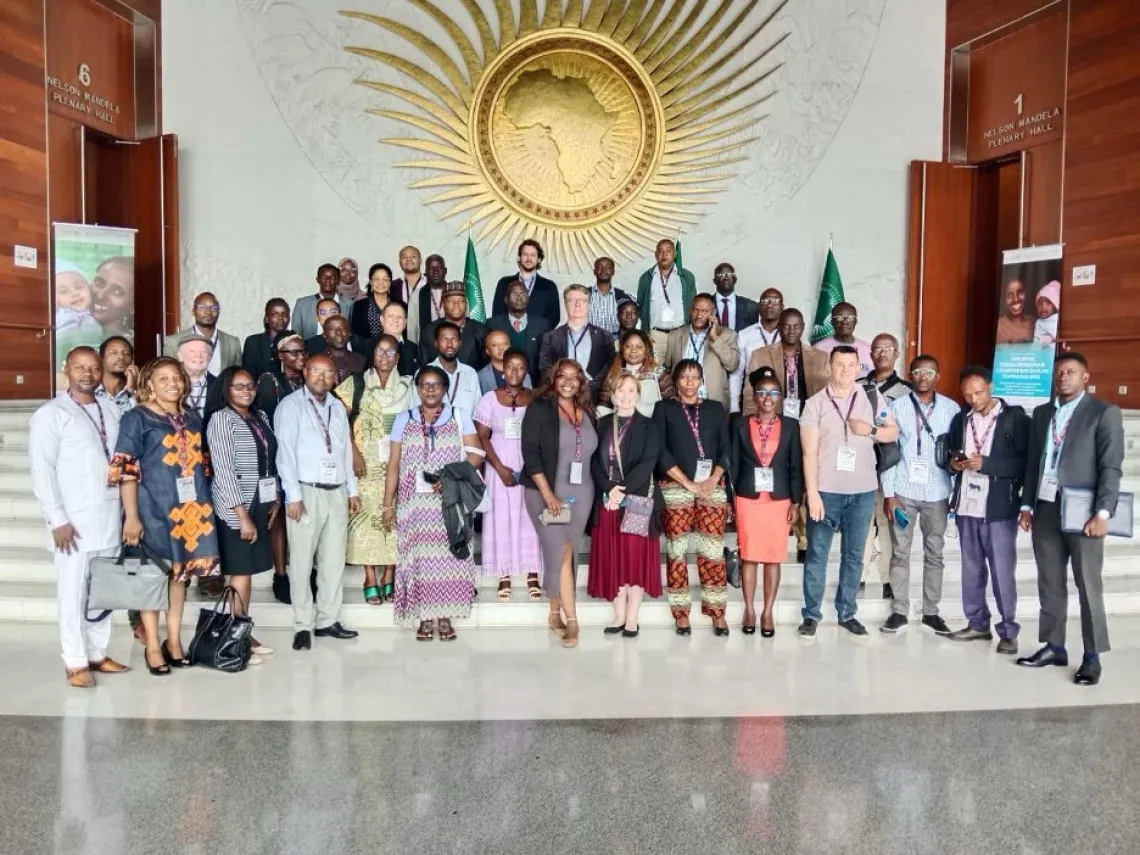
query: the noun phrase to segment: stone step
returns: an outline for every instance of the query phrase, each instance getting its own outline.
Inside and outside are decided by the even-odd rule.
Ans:
[[[481,590],[470,618],[455,621],[456,627],[545,627],[549,610],[548,602],[517,600],[504,604]],[[0,583],[0,620],[52,623],[57,620],[53,585],[45,583],[5,583]],[[346,626],[361,630],[396,629],[392,605],[370,606],[364,603],[360,588],[345,587],[341,619]],[[1105,609],[1109,615],[1140,615],[1140,574],[1104,580]],[[251,612],[257,625],[269,628],[288,628],[292,626],[292,608],[276,602],[269,591],[254,590]],[[802,590],[798,584],[782,584],[775,606],[776,624],[791,628],[801,621]],[[608,624],[612,618],[612,604],[587,598],[583,588],[578,589],[578,617],[582,626],[596,627]],[[888,617],[891,605],[878,597],[878,591],[869,588],[858,597],[858,617],[872,629]],[[638,616],[643,627],[662,627],[674,624],[665,597],[645,601]],[[955,629],[962,625],[961,585],[946,582],[939,611]],[[1036,589],[1032,584],[1021,585],[1021,615],[1027,620],[1037,615]],[[742,593],[730,587],[727,616],[735,632],[743,615]],[[191,588],[185,622],[192,629],[197,619],[197,609],[212,606]],[[691,615],[696,631],[708,632],[708,619],[700,615],[699,588],[690,591],[695,605]],[[824,601],[825,619],[834,620],[835,583],[827,585]],[[920,599],[912,598],[913,631],[919,631]],[[1080,612],[1074,586],[1069,585],[1071,617]],[[115,612],[113,619],[116,624],[126,624],[126,613]]]
[[[28,502],[35,502],[33,491],[33,484],[29,467],[8,467],[0,464],[0,491],[20,493]]]

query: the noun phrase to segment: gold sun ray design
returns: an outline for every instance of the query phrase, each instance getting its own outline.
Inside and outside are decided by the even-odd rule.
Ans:
[[[538,0],[517,0],[517,20],[511,0],[491,0],[497,27],[478,0],[401,0],[433,21],[452,43],[446,52],[418,29],[385,16],[344,9],[340,14],[382,29],[419,51],[423,61],[366,46],[348,46],[347,51],[397,71],[414,88],[363,78],[356,82],[387,99],[367,111],[413,129],[413,135],[380,140],[423,156],[394,165],[430,174],[410,182],[410,189],[429,191],[424,203],[448,206],[438,214],[492,247],[532,236],[550,248],[554,266],[567,270],[602,252],[637,258],[649,242],[696,224],[735,175],[730,168],[746,159],[744,147],[756,140],[756,125],[767,116],[757,109],[774,94],[771,77],[781,66],[772,56],[789,34],[769,32],[787,0],[547,0],[540,11]],[[476,42],[454,20],[459,7],[472,19]]]

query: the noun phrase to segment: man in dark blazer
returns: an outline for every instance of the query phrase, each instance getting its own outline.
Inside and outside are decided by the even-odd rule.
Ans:
[[[724,262],[716,267],[714,273],[714,283],[716,290],[716,316],[721,326],[738,332],[759,322],[759,303],[735,293],[737,278],[734,268],[730,263]]]
[[[421,334],[420,349],[420,360],[422,365],[428,365],[436,359],[439,354],[435,344],[436,332],[441,322],[445,320],[455,324],[461,331],[460,347],[456,359],[477,371],[482,368],[485,361],[485,339],[486,329],[483,324],[468,317],[468,305],[464,283],[459,281],[448,282],[443,290],[442,307],[443,316],[426,327]]]
[[[570,357],[578,362],[585,372],[590,383],[592,400],[597,401],[603,377],[615,353],[613,335],[588,323],[590,291],[582,285],[575,284],[565,287],[564,298],[567,314],[567,323],[556,328],[543,337],[539,357],[539,374],[543,377],[559,359]]]
[[[289,326],[291,316],[288,304],[283,298],[272,298],[266,303],[263,321],[264,332],[248,336],[243,343],[241,365],[254,379],[255,383],[263,373],[272,370],[277,361],[276,356],[275,345],[278,335]]]
[[[525,352],[529,361],[529,370],[532,384],[537,385],[540,375],[539,368],[540,350],[543,337],[552,329],[545,317],[529,313],[530,295],[525,284],[517,279],[508,284],[506,297],[508,309],[505,313],[492,315],[488,320],[486,326],[488,333],[497,330],[506,332],[511,339],[511,348]]]
[[[527,239],[520,244],[518,254],[518,272],[504,277],[498,281],[493,298],[491,308],[492,315],[505,314],[508,309],[506,299],[508,287],[513,281],[522,281],[526,286],[530,295],[529,314],[545,318],[551,330],[558,325],[560,318],[560,311],[558,289],[555,283],[539,274],[544,256],[542,246],[535,240]]]
[[[1073,679],[1078,685],[1095,685],[1101,678],[1100,654],[1110,650],[1103,594],[1102,576],[1104,543],[1109,518],[1117,511],[1124,453],[1124,436],[1121,409],[1093,397],[1086,389],[1089,378],[1087,361],[1080,353],[1069,352],[1058,355],[1054,369],[1055,400],[1034,410],[1020,520],[1021,528],[1031,531],[1037,568],[1040,603],[1039,640],[1046,645],[1031,656],[1019,659],[1017,664],[1029,667],[1068,666],[1065,643],[1068,597],[1066,579],[1070,562],[1079,597],[1084,658]],[[1062,532],[1060,515],[1063,490],[1074,487],[1093,488],[1094,498],[1088,518],[1080,532]]]

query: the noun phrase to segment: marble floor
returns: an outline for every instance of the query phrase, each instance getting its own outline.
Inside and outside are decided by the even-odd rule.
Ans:
[[[719,640],[701,622],[689,640],[655,629],[630,642],[587,631],[578,650],[563,650],[549,633],[532,630],[472,630],[452,644],[417,644],[408,633],[373,631],[352,642],[318,641],[310,653],[293,653],[287,632],[266,631],[263,641],[279,649],[264,665],[234,676],[193,669],[157,680],[144,672],[140,648],[118,629],[111,653],[137,667],[132,673],[103,678],[92,692],[66,687],[52,626],[0,624],[0,682],[0,854],[5,855],[136,855],[240,853],[472,853],[976,853],[1131,853],[1140,852],[1140,763],[1140,618],[1112,621],[1114,652],[1105,658],[1105,681],[1096,688],[1075,687],[1067,669],[1023,670],[982,643],[959,645],[924,632],[854,641],[826,623],[812,643],[782,628],[773,641],[739,634]],[[1036,626],[1024,625],[1023,650],[1031,650]]]

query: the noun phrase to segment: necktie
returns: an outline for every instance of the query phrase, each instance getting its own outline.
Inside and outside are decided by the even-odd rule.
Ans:
[[[729,326],[729,322],[728,297],[722,297],[720,318],[719,321],[722,326],[727,327]]]
[[[517,332],[521,332],[521,320],[515,319],[513,323],[514,330]]]

